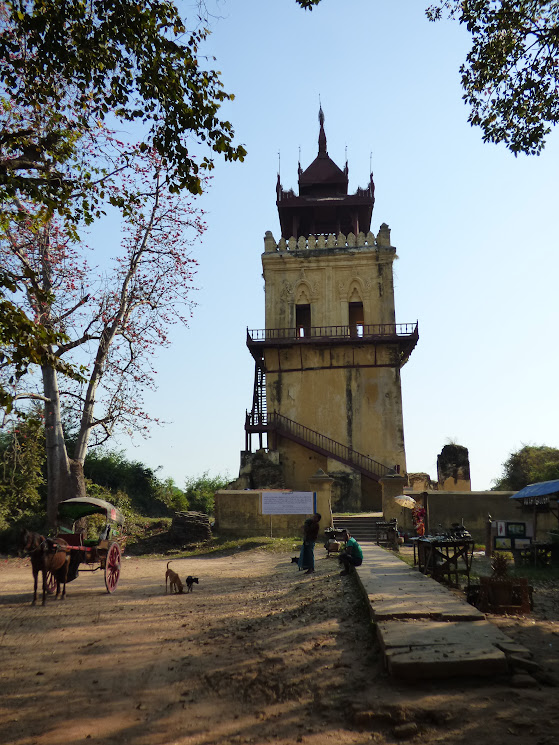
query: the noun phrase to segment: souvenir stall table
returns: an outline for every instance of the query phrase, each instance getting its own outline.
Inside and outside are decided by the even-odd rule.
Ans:
[[[474,541],[466,530],[441,535],[427,536],[413,540],[414,548],[414,563],[423,574],[428,575],[440,582],[455,587],[459,587],[459,574],[465,575],[468,586],[470,578],[474,545]]]
[[[552,541],[537,541],[537,529],[538,515],[545,513],[550,513],[559,520],[559,480],[552,480],[528,485],[510,497],[518,503],[523,513],[531,513],[533,522],[533,533],[534,539],[531,545],[519,548],[515,545],[513,552],[515,565],[539,567],[547,567],[559,560],[559,543]]]

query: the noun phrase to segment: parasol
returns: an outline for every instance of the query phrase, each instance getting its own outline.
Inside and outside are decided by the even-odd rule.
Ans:
[[[405,508],[412,509],[417,505],[416,500],[409,496],[405,495],[402,495],[394,497],[394,501],[399,505]]]

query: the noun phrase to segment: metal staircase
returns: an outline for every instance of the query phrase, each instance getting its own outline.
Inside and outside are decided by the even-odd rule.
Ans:
[[[245,450],[250,451],[250,435],[259,434],[259,447],[263,447],[263,433],[268,436],[268,447],[276,449],[278,436],[285,437],[319,454],[332,458],[353,468],[359,472],[375,481],[379,481],[384,476],[395,473],[394,469],[317,432],[275,412],[268,414],[253,411],[246,414],[245,426],[246,440]]]
[[[245,437],[246,439],[245,450],[250,451],[250,434],[255,433],[259,435],[259,448],[262,449],[263,445],[263,439],[262,435],[267,431],[266,427],[267,417],[266,382],[266,374],[260,365],[256,365],[253,395],[252,409],[250,413],[246,412],[245,431]]]
[[[245,428],[245,451],[251,451],[251,434],[259,434],[259,448],[263,449],[263,434],[267,435],[267,446],[276,449],[278,436],[287,438],[319,454],[332,458],[353,468],[362,474],[376,481],[390,473],[394,473],[394,469],[350,448],[349,447],[280,414],[267,411],[266,390],[266,373],[260,364],[256,364],[252,411],[246,413]]]
[[[376,481],[389,473],[393,473],[393,469],[373,459],[294,421],[274,412],[268,415],[268,431],[287,438],[325,456],[330,457],[353,468],[362,474]]]

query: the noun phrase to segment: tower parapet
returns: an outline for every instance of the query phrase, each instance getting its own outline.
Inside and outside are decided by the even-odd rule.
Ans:
[[[265,253],[279,252],[310,251],[336,248],[337,249],[389,249],[396,250],[390,244],[390,230],[387,224],[383,224],[376,237],[370,230],[366,234],[361,232],[356,235],[352,233],[345,235],[341,232],[337,236],[333,233],[293,237],[287,239],[282,237],[277,243],[271,231],[267,231],[264,239]]]

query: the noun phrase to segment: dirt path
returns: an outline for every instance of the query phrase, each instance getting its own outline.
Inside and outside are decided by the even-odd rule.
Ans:
[[[30,605],[32,580],[27,560],[3,560],[0,577],[0,742],[4,745],[57,745],[70,743],[155,745],[233,743],[306,743],[310,745],[396,742],[405,737],[426,743],[510,743],[515,741],[537,745],[559,744],[559,710],[552,678],[559,669],[559,624],[552,604],[545,612],[555,618],[504,619],[498,622],[532,650],[548,677],[547,684],[527,689],[513,687],[510,681],[459,681],[413,685],[392,682],[385,676],[365,607],[353,578],[340,578],[335,560],[318,557],[316,575],[299,574],[287,556],[258,550],[222,557],[175,560],[172,565],[184,579],[187,573],[201,578],[192,595],[165,595],[164,582],[166,559],[124,559],[120,583],[113,596],[106,595],[101,573],[83,574],[68,586],[68,598],[62,603],[49,599],[45,607]]]

